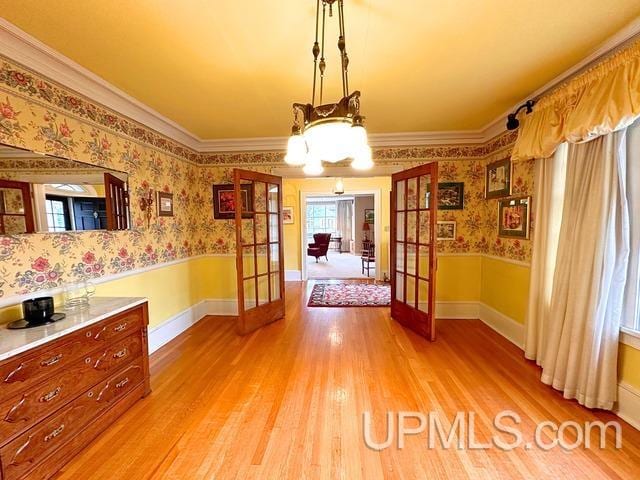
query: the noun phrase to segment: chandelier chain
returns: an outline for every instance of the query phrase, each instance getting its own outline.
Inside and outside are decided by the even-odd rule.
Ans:
[[[325,50],[325,37],[326,15],[326,5],[325,0],[323,0],[322,30],[321,56],[319,67],[320,73],[320,90],[319,101],[321,105],[323,101],[324,74],[326,67],[326,63],[324,54]]]
[[[312,48],[312,52],[314,57],[313,81],[312,94],[312,105],[315,105],[316,88],[317,70],[317,66],[319,51],[320,51],[318,39],[319,27],[319,8],[320,0],[317,0],[316,13],[315,36],[315,40],[314,44]]]

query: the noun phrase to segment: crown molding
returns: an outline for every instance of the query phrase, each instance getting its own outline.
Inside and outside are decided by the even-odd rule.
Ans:
[[[176,123],[111,84],[97,75],[0,17],[0,54],[19,63],[27,68],[56,82],[108,108],[164,135],[186,146],[197,150],[200,139]]]
[[[202,139],[143,103],[114,86],[89,70],[63,55],[4,19],[0,17],[0,54],[72,90],[173,140],[199,153],[252,152],[285,151],[288,137],[265,137],[218,139]],[[505,120],[512,108],[497,117],[483,128],[476,130],[385,133],[369,133],[369,142],[372,147],[405,147],[453,144],[474,145],[484,144],[506,131]],[[515,105],[523,103],[528,99],[537,98],[578,73],[603,56],[640,34],[640,18],[633,21],[593,50],[590,55],[543,86],[525,97]]]
[[[514,106],[497,117],[485,127],[484,131],[491,132],[493,138],[504,131],[507,115],[513,112],[517,106],[524,104],[527,100],[539,98],[551,90],[559,86],[564,82],[577,75],[586,69],[606,55],[619,48],[631,41],[640,34],[640,18],[636,18],[624,27],[595,48],[582,60],[522,99],[514,104]]]

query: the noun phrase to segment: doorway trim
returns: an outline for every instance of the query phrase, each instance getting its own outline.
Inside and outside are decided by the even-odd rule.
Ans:
[[[335,196],[334,192],[310,191],[300,191],[299,206],[300,204],[300,244],[301,280],[304,281],[308,280],[306,261],[306,205],[308,197],[327,196]],[[374,223],[375,253],[376,259],[380,259],[381,247],[379,240],[382,234],[381,221],[381,201],[382,189],[372,189],[368,190],[345,190],[344,195],[374,195],[374,214],[375,216]],[[375,280],[382,280],[380,264],[379,260],[376,262],[375,276]]]

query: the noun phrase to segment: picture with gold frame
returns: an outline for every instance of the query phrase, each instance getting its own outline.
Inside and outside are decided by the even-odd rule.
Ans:
[[[511,195],[512,173],[512,163],[510,158],[506,158],[491,163],[486,166],[485,179],[485,198],[488,199],[502,198]]]
[[[498,235],[502,237],[528,239],[530,234],[530,214],[531,196],[523,196],[503,199],[498,200]]]
[[[174,202],[172,193],[162,192],[158,192],[158,200],[157,204],[158,208],[158,216],[163,217],[172,217],[174,214],[174,207],[173,209]]]

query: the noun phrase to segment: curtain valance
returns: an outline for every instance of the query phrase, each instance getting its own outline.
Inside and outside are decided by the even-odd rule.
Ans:
[[[629,126],[636,119],[640,116],[640,40],[613,55],[570,81],[539,100],[531,114],[520,116],[521,126],[512,156],[515,159],[548,158],[562,142],[581,143]]]

